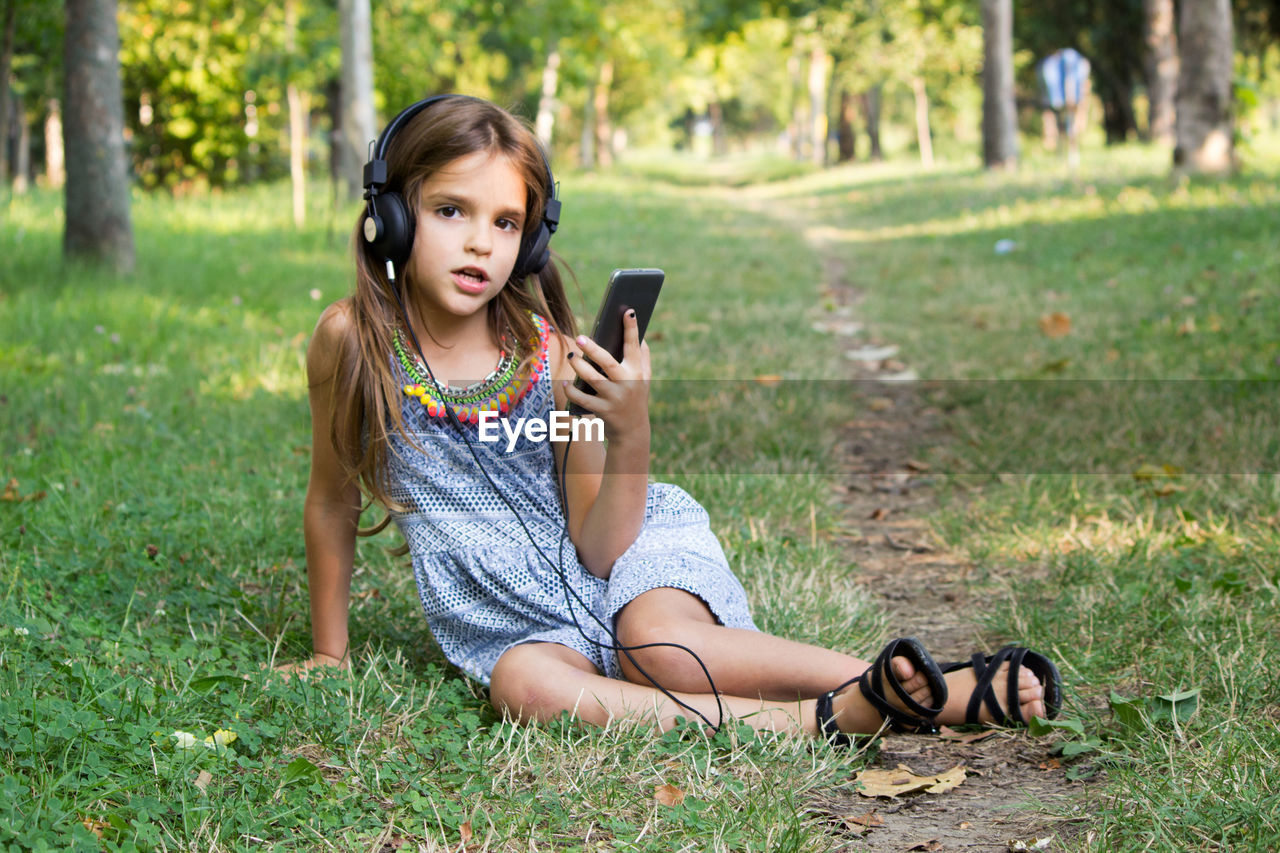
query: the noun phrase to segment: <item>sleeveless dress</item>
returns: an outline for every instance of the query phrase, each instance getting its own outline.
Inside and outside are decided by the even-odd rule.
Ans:
[[[463,422],[471,447],[447,419],[433,416],[419,399],[405,395],[401,407],[407,432],[422,450],[415,449],[393,430],[389,443],[386,481],[390,498],[401,507],[392,514],[409,547],[418,592],[431,632],[451,663],[487,686],[497,658],[514,645],[531,642],[559,643],[584,655],[603,675],[621,677],[611,633],[617,613],[640,594],[662,586],[684,590],[700,598],[723,626],[755,630],[744,590],[729,567],[703,508],[679,486],[657,483],[648,486],[644,524],[634,543],[616,561],[608,579],[597,578],[579,563],[574,547],[565,530],[550,441],[532,441],[522,433],[509,453],[507,435],[499,428],[499,442],[480,442],[478,424]],[[544,333],[534,375],[526,393],[504,417],[550,419],[553,402]],[[408,382],[406,370],[393,359],[394,368]],[[493,483],[479,470],[473,450]]]

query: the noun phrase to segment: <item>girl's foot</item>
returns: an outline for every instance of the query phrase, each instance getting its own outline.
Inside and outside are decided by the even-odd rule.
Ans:
[[[944,674],[948,687],[948,700],[938,718],[939,724],[958,725],[967,724],[966,715],[971,696],[977,687],[977,676],[972,668],[964,668]],[[1018,702],[1023,720],[1030,720],[1033,716],[1046,717],[1043,686],[1034,673],[1023,666],[1018,673]],[[1003,714],[999,717],[995,716],[984,702],[981,706],[977,722],[981,724],[997,723],[1009,716],[1007,684],[1010,664],[1006,661],[998,668],[994,677],[995,693]]]
[[[938,666],[916,638],[907,637],[891,640],[862,675],[819,697],[814,711],[819,736],[838,745],[849,745],[849,734],[876,734],[886,725],[896,731],[935,731],[934,720],[943,709],[948,692],[948,687]],[[849,689],[856,683],[858,690]]]
[[[879,731],[884,723],[884,715],[869,702],[856,682],[832,698],[832,715],[842,733],[870,735]],[[910,659],[904,656],[896,656],[890,660],[890,673],[917,704],[927,707],[937,707],[929,682],[924,673],[918,671]],[[905,712],[912,710],[891,690],[885,690],[885,696],[891,704]]]
[[[939,716],[939,722],[953,724],[990,724],[1012,726],[1027,725],[1033,717],[1052,719],[1059,712],[1062,702],[1062,680],[1055,664],[1047,657],[1024,647],[1006,646],[993,655],[974,654],[968,661],[945,664],[943,670],[948,687],[948,700]]]

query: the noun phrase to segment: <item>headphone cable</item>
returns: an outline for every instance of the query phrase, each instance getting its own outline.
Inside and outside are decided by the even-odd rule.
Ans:
[[[560,496],[564,521],[559,544],[559,562],[553,562],[541,548],[520,514],[486,469],[465,429],[444,397],[442,390],[429,365],[411,324],[405,304],[397,286],[396,277],[392,274],[390,278],[393,292],[411,339],[428,378],[439,399],[453,428],[463,439],[476,464],[489,484],[518,522],[530,543],[543,561],[556,571],[566,595],[566,604],[575,627],[584,639],[595,646],[624,654],[637,671],[665,696],[680,707],[693,713],[717,734],[724,722],[724,710],[720,694],[704,661],[690,648],[674,642],[659,642],[630,646],[621,644],[614,630],[604,622],[569,584],[564,566],[564,541],[568,537],[569,517],[564,478],[572,439],[568,442],[560,474]],[[678,698],[645,670],[631,653],[652,648],[673,648],[682,650],[694,658],[707,680],[716,701],[719,722],[713,724],[705,714]],[[590,636],[581,625],[573,608],[575,599],[613,643],[604,643]],[[394,273],[394,266],[388,260],[388,271]]]

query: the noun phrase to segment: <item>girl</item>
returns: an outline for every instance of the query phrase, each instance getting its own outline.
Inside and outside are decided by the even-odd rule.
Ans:
[[[679,716],[698,716],[711,726],[730,715],[760,729],[800,731],[839,740],[847,733],[876,733],[886,721],[899,729],[926,730],[936,722],[1019,722],[1057,712],[1060,682],[1050,661],[1020,648],[940,669],[914,640],[895,640],[874,662],[760,633],[700,506],[678,487],[648,483],[650,358],[631,314],[624,318],[625,347],[620,362],[580,335],[546,244],[559,221],[554,181],[544,154],[526,125],[491,103],[463,96],[438,96],[409,107],[384,130],[365,174],[369,202],[356,230],[357,279],[354,294],[328,307],[320,319],[307,354],[313,433],[312,466],[304,514],[314,657],[286,669],[347,665],[349,588],[363,491],[388,509],[406,539],[423,608],[434,636],[451,662],[487,686],[496,709],[522,722],[554,718],[565,711],[598,725],[622,717],[669,728]],[[480,413],[546,418],[576,402],[603,421],[605,441],[547,442],[521,435],[514,447],[478,441]],[[594,397],[571,385],[577,376],[597,391]]]

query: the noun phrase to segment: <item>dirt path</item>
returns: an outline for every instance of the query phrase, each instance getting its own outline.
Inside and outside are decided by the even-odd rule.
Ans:
[[[845,284],[842,266],[826,252],[828,297],[838,304],[835,316],[823,322],[823,331],[840,336],[850,356],[852,384],[857,416],[843,441],[844,495],[848,529],[860,531],[847,542],[861,583],[881,600],[889,615],[890,636],[918,636],[939,662],[963,659],[979,649],[994,651],[1006,638],[985,637],[969,615],[987,607],[1000,590],[978,587],[964,558],[949,552],[931,536],[927,518],[937,507],[930,470],[916,458],[918,448],[943,440],[941,414],[923,406],[910,382],[877,380],[914,377],[909,366],[898,361],[892,347],[861,332],[857,316],[858,294]],[[874,767],[891,770],[902,764],[918,775],[935,775],[961,764],[968,770],[964,783],[944,793],[870,799],[857,794],[829,798],[813,804],[815,811],[829,816],[831,829],[852,850],[998,851],[1032,849],[1060,850],[1074,827],[1048,815],[1042,805],[1062,801],[1079,791],[1049,752],[1053,742],[1010,731],[995,731],[978,741],[960,736],[889,736],[881,740]]]

